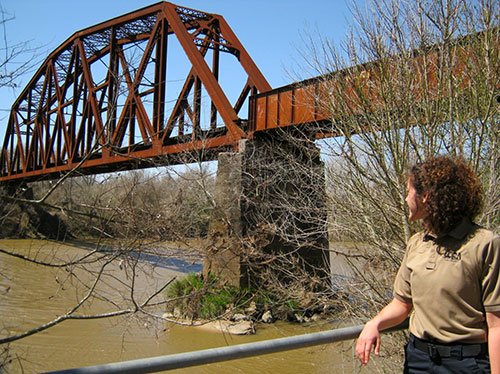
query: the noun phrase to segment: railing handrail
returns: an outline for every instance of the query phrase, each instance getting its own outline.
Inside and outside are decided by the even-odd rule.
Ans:
[[[363,324],[356,326],[288,337],[267,340],[256,342],[175,354],[93,366],[50,372],[44,374],[112,374],[139,374],[152,373],[201,365],[206,364],[243,358],[301,348],[330,343],[356,338],[363,328]],[[407,328],[408,324],[407,320],[401,324],[383,331],[385,332],[401,330]]]

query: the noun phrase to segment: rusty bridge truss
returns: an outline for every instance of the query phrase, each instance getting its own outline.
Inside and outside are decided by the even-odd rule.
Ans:
[[[342,71],[315,78],[273,90],[222,16],[186,8],[166,2],[161,2],[77,32],[49,55],[11,108],[0,159],[0,182],[25,182],[56,178],[73,170],[80,174],[93,174],[214,159],[220,151],[237,149],[239,139],[252,138],[256,132],[284,127],[331,122],[331,112],[317,105],[332,87],[332,82],[352,96],[352,113],[363,110],[357,101],[356,90],[369,90],[367,95],[375,108],[381,100],[376,63],[358,66],[359,79],[346,82]],[[415,81],[426,81],[426,91],[437,87],[436,74],[439,65],[439,51],[426,56],[426,63],[417,52],[413,60]],[[222,82],[236,83],[231,70],[220,66],[229,60],[237,66],[244,77],[232,101]],[[468,59],[475,54],[466,46],[457,41],[457,62],[453,74],[462,75]],[[167,76],[167,68],[171,69],[180,57],[186,58],[181,82],[171,81]],[[333,132],[320,136],[336,136]]]
[[[213,158],[217,151],[235,146],[240,138],[248,136],[247,122],[241,119],[239,113],[248,95],[270,90],[269,85],[226,22],[223,17],[162,2],[89,28],[76,33],[50,54],[12,107],[1,157],[1,181],[20,179],[27,181],[54,178],[77,167],[81,173],[90,174],[144,167],[154,160],[161,164],[179,163],[179,156],[191,152],[202,153],[205,159]],[[224,70],[219,68],[222,54],[232,56],[242,67],[247,78],[235,103],[230,103],[219,83]],[[189,65],[181,91],[176,100],[168,100],[167,64],[179,54],[174,50],[169,54],[170,36],[175,36],[181,51],[188,59],[185,65]],[[206,96],[211,102],[207,121],[203,120],[202,101]]]

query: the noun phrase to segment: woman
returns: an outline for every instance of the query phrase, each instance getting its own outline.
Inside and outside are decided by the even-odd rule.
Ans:
[[[400,324],[413,309],[410,319],[410,340],[405,349],[406,356],[404,373],[487,373],[500,374],[500,236],[473,224],[473,219],[480,211],[482,203],[482,190],[479,180],[463,162],[440,156],[416,165],[410,170],[407,182],[408,193],[406,198],[410,221],[423,220],[424,231],[411,237],[394,285],[393,300],[366,324],[356,343],[356,353],[363,366],[367,364],[373,346],[375,355],[379,355],[380,343],[379,331]]]

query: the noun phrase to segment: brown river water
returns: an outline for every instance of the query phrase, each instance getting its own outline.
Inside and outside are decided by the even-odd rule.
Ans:
[[[277,323],[268,325],[257,324],[257,334],[240,336],[230,335],[201,328],[188,327],[142,318],[130,314],[126,316],[87,320],[67,320],[44,331],[11,343],[9,349],[12,361],[6,368],[8,373],[36,373],[117,362],[252,342],[320,331],[335,328],[336,324],[321,322],[310,324]],[[0,253],[0,338],[25,331],[48,322],[71,309],[86,294],[85,278],[95,277],[90,266],[88,273],[79,273],[78,277],[69,278],[64,268],[49,268]],[[260,373],[312,373],[352,373],[360,371],[353,359],[352,341],[348,341],[231,361],[169,371],[173,373]],[[0,249],[12,251],[46,261],[59,262],[84,255],[90,249],[79,246],[39,240],[0,240]],[[135,287],[139,294],[173,277],[181,275],[184,269],[171,266],[148,271],[137,277]],[[109,310],[109,301],[120,292],[109,280],[99,292],[108,303],[96,299],[79,310],[79,314],[103,313]],[[111,270],[123,273],[123,269],[117,267]],[[118,274],[114,280],[121,282]]]

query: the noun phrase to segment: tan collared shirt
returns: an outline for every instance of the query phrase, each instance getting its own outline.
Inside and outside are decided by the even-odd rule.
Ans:
[[[448,234],[436,239],[422,232],[414,235],[408,243],[406,252],[394,284],[394,297],[401,301],[413,304],[414,309],[410,319],[410,331],[416,336],[422,339],[435,340],[445,343],[460,341],[466,343],[481,343],[487,341],[485,312],[500,311],[500,236],[499,236],[466,220]]]

